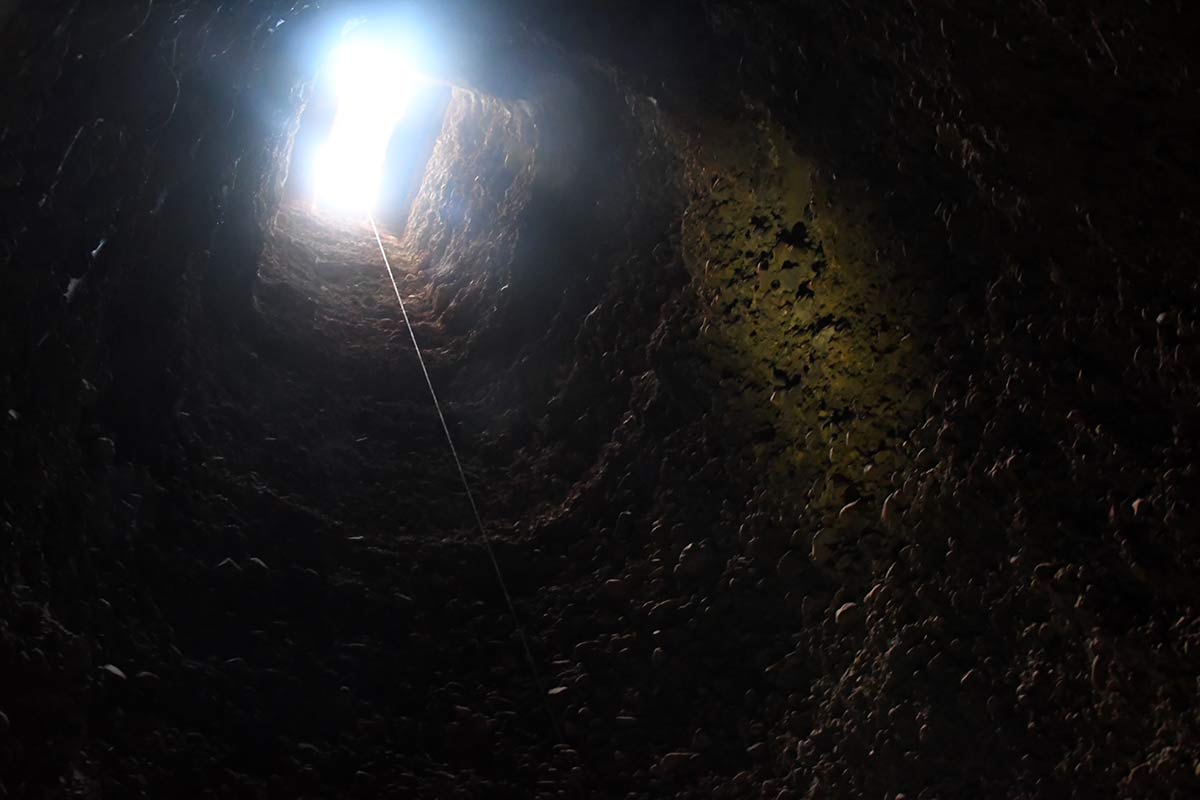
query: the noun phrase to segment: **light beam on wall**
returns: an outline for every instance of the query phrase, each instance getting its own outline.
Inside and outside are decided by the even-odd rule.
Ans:
[[[364,217],[373,211],[380,195],[382,171],[391,134],[403,115],[420,78],[410,67],[400,52],[373,41],[359,40],[345,43],[335,51],[331,64],[336,110],[329,137],[316,151],[314,207],[325,212]]]

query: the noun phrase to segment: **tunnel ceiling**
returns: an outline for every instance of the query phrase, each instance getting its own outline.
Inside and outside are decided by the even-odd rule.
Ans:
[[[1178,2],[771,2],[133,3],[56,2],[0,4],[0,734],[0,797],[1191,797],[1200,789],[1195,713],[1200,626],[1196,616],[1197,250],[1195,15]],[[377,241],[362,222],[317,214],[288,182],[307,144],[317,62],[349,17],[425,31],[424,67],[449,92]],[[411,345],[419,340],[492,544],[483,548]]]

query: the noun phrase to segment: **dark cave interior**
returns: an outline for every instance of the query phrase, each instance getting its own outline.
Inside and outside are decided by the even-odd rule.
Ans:
[[[590,0],[27,2],[0,6],[0,798],[198,797],[1182,798],[1200,796],[1200,513],[1196,453],[1200,431],[1199,246],[1200,16],[1184,2],[883,0]],[[416,31],[424,83],[391,138],[381,175],[380,244],[362,220],[315,210],[308,166],[335,118],[316,65],[350,20],[369,30]],[[380,255],[387,252],[513,604],[510,610],[473,519]]]

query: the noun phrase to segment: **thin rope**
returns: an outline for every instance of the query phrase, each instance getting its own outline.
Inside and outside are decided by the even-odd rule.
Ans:
[[[539,695],[549,717],[556,737],[561,744],[563,738],[557,718],[550,707],[544,685],[523,626],[509,591],[489,536],[488,535],[435,390],[401,294],[373,216],[368,215],[369,220],[385,266],[396,296],[419,363],[462,483],[482,542],[484,546],[518,634]]]

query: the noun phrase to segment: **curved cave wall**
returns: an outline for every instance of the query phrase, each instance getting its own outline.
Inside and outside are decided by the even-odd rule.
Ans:
[[[0,714],[0,792],[16,797],[103,796],[1186,797],[1196,793],[1196,335],[1195,19],[1176,4],[1058,3],[711,3],[307,4],[23,4],[1,11],[4,125],[0,133]],[[481,509],[514,617],[477,535],[370,227],[313,214],[289,183],[314,91],[314,58],[351,16],[387,25],[399,8],[438,41],[428,65],[450,96],[421,174],[399,193],[381,236]]]

